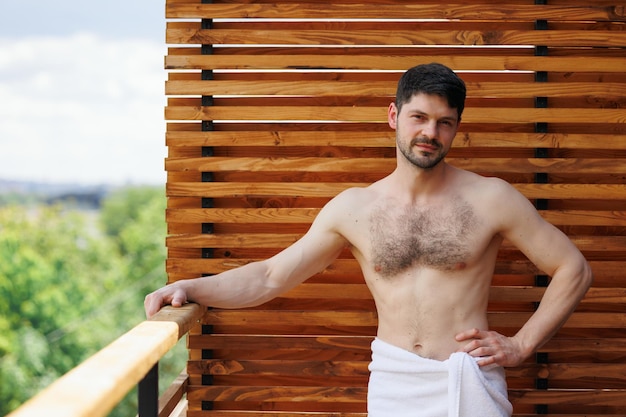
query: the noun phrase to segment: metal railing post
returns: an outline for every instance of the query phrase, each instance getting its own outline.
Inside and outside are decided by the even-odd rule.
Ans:
[[[159,397],[158,388],[158,361],[138,384],[138,417],[158,417],[158,401]]]

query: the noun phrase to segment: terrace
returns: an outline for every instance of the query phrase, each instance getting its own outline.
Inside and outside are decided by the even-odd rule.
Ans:
[[[626,5],[610,1],[504,1],[452,2],[382,0],[374,2],[274,1],[167,0],[166,105],[168,261],[168,282],[219,272],[274,254],[302,236],[321,207],[340,190],[378,180],[395,167],[394,136],[386,124],[386,111],[400,73],[413,65],[438,61],[458,71],[467,83],[469,93],[461,130],[447,159],[452,165],[509,181],[535,205],[543,217],[565,232],[589,259],[596,277],[594,285],[567,324],[532,360],[506,373],[515,416],[590,417],[626,415],[626,62]],[[376,328],[375,308],[355,260],[346,252],[330,267],[288,293],[260,307],[242,310],[206,309],[196,305],[165,309],[154,319],[141,323],[9,416],[104,416],[134,386],[140,382],[140,416],[237,417],[364,417],[370,344]],[[533,267],[523,255],[505,241],[498,257],[489,306],[490,327],[504,334],[513,334],[536,308],[550,278]],[[182,337],[187,337],[189,364],[159,402],[156,397],[157,361]]]

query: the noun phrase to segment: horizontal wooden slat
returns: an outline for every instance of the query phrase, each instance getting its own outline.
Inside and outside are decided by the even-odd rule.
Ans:
[[[444,4],[432,2],[397,4],[378,4],[373,8],[370,3],[328,3],[323,5],[304,3],[276,4],[168,4],[166,8],[166,18],[204,18],[211,19],[234,18],[304,19],[377,19],[383,16],[388,19],[444,19],[524,21],[534,22],[539,14],[545,19],[570,20],[617,20],[625,18],[623,7],[597,5],[586,5],[556,6],[544,5],[477,3],[472,4],[458,3],[448,3]]]
[[[256,387],[234,386],[190,386],[188,396],[190,400],[223,401],[250,401],[273,402],[287,401],[291,398],[297,398],[301,401],[320,402],[364,402],[366,395],[366,387],[318,387],[266,386]],[[592,390],[588,391],[580,390],[571,391],[543,390],[534,391],[526,390],[509,390],[510,400],[515,404],[574,404],[597,405],[626,405],[626,390]]]
[[[203,132],[171,131],[166,134],[167,146],[186,147],[218,146],[239,147],[264,146],[308,147],[323,146],[372,147],[395,148],[395,132],[391,131],[379,132],[371,132],[367,131],[351,132],[327,131],[322,132],[312,131],[250,131],[244,130],[235,132],[221,131]],[[584,149],[626,149],[626,135],[578,134],[554,133],[516,133],[470,132],[460,131],[452,144],[454,148],[481,147],[508,148],[549,148]]]
[[[190,386],[188,392],[188,398],[191,400],[220,401],[256,401],[269,402],[292,401],[297,398],[298,401],[321,402],[364,402],[366,397],[366,387],[337,387],[273,386],[256,387],[234,386],[230,387],[222,386]]]
[[[314,68],[319,70],[343,68],[350,70],[367,70],[402,71],[409,67],[422,63],[439,62],[456,70],[469,71],[569,71],[573,68],[578,72],[621,72],[626,64],[626,57],[596,57],[592,58],[576,56],[569,57],[499,56],[482,55],[478,52],[471,56],[429,55],[423,56],[402,56],[402,52],[395,52],[390,49],[387,55],[344,54],[330,55],[309,55],[305,53],[298,55],[274,55],[269,53],[256,55],[168,55],[165,60],[165,69],[203,69],[207,70],[232,69],[279,69],[288,70]]]
[[[601,226],[626,226],[626,211],[598,211],[576,210],[542,210],[540,213],[544,219],[555,225],[578,225]]]
[[[602,364],[597,363],[591,364],[577,364],[568,363],[566,364],[558,364],[536,365],[538,377],[559,380],[571,380],[588,378],[609,379],[623,380],[623,377],[626,372],[626,365],[614,363]]]
[[[611,405],[626,406],[626,390],[565,390],[561,391],[557,390],[541,390],[531,391],[527,390],[523,391],[509,390],[509,396],[511,401],[515,404],[541,404],[554,405],[559,404],[582,405],[592,406],[593,405]]]
[[[263,183],[193,183],[180,182],[167,184],[167,196],[176,196],[223,197],[274,195],[301,197],[333,197],[348,188],[355,187],[364,187],[370,185],[366,183],[317,183],[313,186],[309,183],[275,183],[271,182]],[[538,198],[547,199],[587,199],[610,200],[622,200],[626,192],[626,184],[512,184],[525,196],[532,199]]]
[[[245,310],[230,311],[220,310],[209,310],[203,318],[204,324],[213,324],[239,326],[259,326],[270,325],[293,326],[303,325],[316,326],[343,326],[372,327],[377,325],[376,313],[369,311],[274,311],[254,310],[254,315]],[[626,315],[618,313],[574,313],[566,323],[564,327],[577,328],[621,328],[626,326]],[[528,319],[531,313],[500,313],[490,312],[488,316],[491,327],[521,327]]]
[[[626,339],[622,338],[612,338],[608,337],[604,338],[599,337],[595,338],[574,338],[576,339],[560,338],[557,337],[552,339],[539,349],[539,351],[548,353],[569,352],[612,352],[619,355],[626,353]]]
[[[310,223],[319,212],[320,208],[306,208],[302,209],[294,208],[281,209],[277,208],[268,208],[266,209],[172,209],[166,211],[166,217],[170,222],[209,223],[246,223],[250,222],[255,223]]]
[[[258,325],[277,325],[286,326],[301,325],[350,326],[365,327],[376,326],[377,321],[375,312],[325,311],[270,311],[254,310],[254,314],[244,310],[210,310],[204,316],[203,320],[204,324],[237,325],[253,326]]]
[[[537,198],[542,199],[591,199],[614,200],[622,200],[626,189],[626,184],[513,184],[518,190],[527,197],[533,199]]]
[[[359,351],[366,355],[370,354],[370,346],[373,336],[291,336],[275,335],[271,336],[263,335],[226,335],[213,334],[209,335],[189,336],[189,348],[194,349],[206,348],[211,349],[229,349],[234,348],[238,349],[263,350],[303,350],[307,351],[322,350]],[[626,353],[626,338],[573,338],[556,337],[540,348],[541,352],[553,353],[564,352],[583,352],[588,351]]]
[[[619,328],[626,324],[626,316],[621,313],[574,313],[565,324],[563,328]],[[507,327],[520,328],[528,319],[531,314],[521,313],[488,313],[489,324],[493,327]]]
[[[369,375],[368,366],[370,360],[354,361],[283,360],[231,360],[209,359],[209,360],[189,361],[190,372],[195,374],[212,375],[232,375],[261,377],[268,376],[290,376],[304,378],[311,384],[315,381],[318,386],[332,386],[328,377],[361,377],[366,381]],[[555,381],[562,380],[573,380],[596,379],[621,381],[626,370],[626,365],[613,363],[593,364],[563,363],[565,364],[529,364],[508,370],[509,375],[534,378],[550,378]],[[615,384],[612,388],[618,388]]]
[[[226,349],[235,347],[239,349],[278,350],[282,349],[323,350],[357,350],[369,354],[371,343],[374,337],[344,336],[276,336],[256,335],[252,336],[232,335],[212,335],[190,336],[189,343],[190,348],[195,349],[202,347],[209,349]]]
[[[294,81],[269,80],[247,81],[209,81],[166,81],[166,94],[175,95],[262,95],[305,96],[309,95],[318,97],[331,96],[394,96],[396,88],[396,83],[383,81],[358,82]],[[484,97],[533,98],[538,96],[557,97],[593,96],[597,95],[620,96],[626,95],[626,83],[585,83],[581,82],[561,83],[538,83],[504,82],[476,83],[466,82],[468,97]]]
[[[265,375],[289,375],[302,377],[303,376],[355,376],[368,377],[369,373],[367,368],[369,361],[322,361],[312,360],[308,361],[292,360],[266,360],[258,361],[246,360],[242,361],[224,360],[206,360],[190,362],[190,367],[204,374],[211,375],[229,375],[234,374]]]
[[[357,186],[366,186],[369,184],[361,183],[317,183],[314,188],[308,183],[213,183],[171,182],[167,184],[167,196],[174,196],[222,197],[233,196],[270,195],[284,195],[318,197],[330,197],[334,196],[347,188]]]
[[[387,123],[386,109],[381,107],[309,106],[269,106],[265,107],[235,106],[206,107],[196,106],[168,106],[165,113],[168,120],[239,120],[258,121],[262,120],[289,121],[331,121],[379,123]],[[626,113],[620,109],[599,109],[591,108],[587,109],[571,108],[518,108],[514,109],[500,108],[466,108],[463,114],[463,122],[468,123],[576,123],[584,120],[595,123],[626,123]]]
[[[189,345],[190,349],[229,349],[234,348],[242,350],[294,350],[298,349],[311,351],[328,349],[341,350],[360,351],[369,356],[371,342],[375,336],[331,336],[323,337],[317,336],[245,335],[214,335],[189,336]],[[564,338],[558,337],[552,339],[540,348],[541,352],[551,353],[566,352],[583,352],[587,351],[626,353],[626,338]]]
[[[401,46],[422,45],[465,45],[469,46],[484,45],[543,45],[551,47],[578,47],[582,46],[593,47],[620,47],[626,44],[626,33],[616,31],[590,30],[546,30],[538,31],[504,30],[498,32],[480,31],[478,24],[475,31],[456,31],[451,25],[450,30],[370,30],[366,31],[348,30],[261,30],[223,29],[203,30],[168,28],[166,34],[166,42],[177,44],[209,44],[213,45],[228,44],[304,45],[397,45]]]
[[[316,172],[357,172],[361,171],[389,173],[396,167],[396,158],[344,158],[322,157],[281,158],[273,157],[266,158],[246,157],[206,157],[204,158],[167,158],[165,166],[168,171],[197,171],[204,172],[227,171],[236,171],[259,172],[263,171]],[[575,173],[580,175],[591,174],[626,174],[626,159],[610,158],[597,159],[593,158],[460,158],[449,157],[448,161],[451,165],[467,170],[486,173],[493,172],[526,173]]]
[[[167,158],[166,163],[167,171],[194,170],[203,172],[218,171],[287,171],[293,172],[302,170],[312,172],[342,172],[358,170],[381,172],[391,172],[396,164],[395,159],[385,158],[357,158],[351,159],[329,158],[249,158],[213,157],[209,158]]]
[[[223,209],[217,208],[199,209],[166,209],[166,219],[172,223],[271,223],[311,223],[319,212],[321,208],[227,208]],[[581,225],[604,226],[626,226],[626,212],[622,211],[561,210],[542,210],[540,213],[543,218],[556,225]]]

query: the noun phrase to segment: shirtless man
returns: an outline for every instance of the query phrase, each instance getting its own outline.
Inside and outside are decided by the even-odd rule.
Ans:
[[[527,199],[502,179],[484,177],[451,166],[445,160],[460,123],[465,101],[465,86],[462,79],[440,63],[416,66],[407,71],[400,80],[395,101],[388,107],[388,124],[396,132],[397,166],[391,174],[367,187],[348,189],[338,195],[323,208],[306,234],[298,241],[273,257],[213,276],[180,281],[159,289],[145,298],[146,316],[152,316],[164,305],[180,306],[188,301],[220,308],[236,308],[258,305],[283,293],[324,269],[347,247],[358,261],[377,308],[379,322],[376,340],[420,357],[445,362],[454,352],[466,352],[480,368],[518,366],[544,344],[565,322],[593,282],[590,267],[577,248],[562,232],[542,219]],[[499,248],[504,239],[512,243],[551,279],[538,309],[514,336],[508,337],[489,330],[486,315],[489,289]]]

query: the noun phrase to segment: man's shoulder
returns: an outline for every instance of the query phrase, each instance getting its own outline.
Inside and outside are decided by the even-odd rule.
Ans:
[[[354,187],[348,188],[343,191],[333,199],[342,204],[355,205],[360,205],[368,201],[372,201],[379,194],[377,182],[370,185],[363,187]]]
[[[368,219],[368,207],[375,198],[375,193],[368,187],[355,187],[346,189],[338,194],[327,203],[316,217],[313,223],[311,230],[318,232],[331,232],[341,236],[348,244],[353,245],[359,238],[360,232],[355,233],[355,230],[361,230],[361,225]]]
[[[512,184],[505,180],[497,177],[487,177],[474,174],[468,178],[466,185],[461,193],[465,198],[469,202],[474,206],[478,213],[482,213],[486,219],[490,219],[496,222],[501,222],[505,219],[514,220],[523,213],[527,213],[526,210],[533,210],[533,207],[526,196]]]
[[[469,171],[461,170],[460,181],[461,188],[465,188],[469,189],[473,192],[492,193],[496,196],[503,193],[515,192],[515,188],[508,182],[498,177],[488,177]]]
[[[373,185],[363,187],[353,187],[345,189],[327,203],[320,214],[324,214],[327,218],[329,215],[332,219],[332,223],[341,223],[347,221],[351,218],[354,219],[363,216],[368,207],[377,200],[380,193]]]
[[[464,171],[460,176],[456,184],[453,188],[463,199],[469,202],[478,209],[485,210],[490,212],[514,205],[519,205],[525,197],[511,184],[505,180],[497,177],[489,177],[466,171]]]

